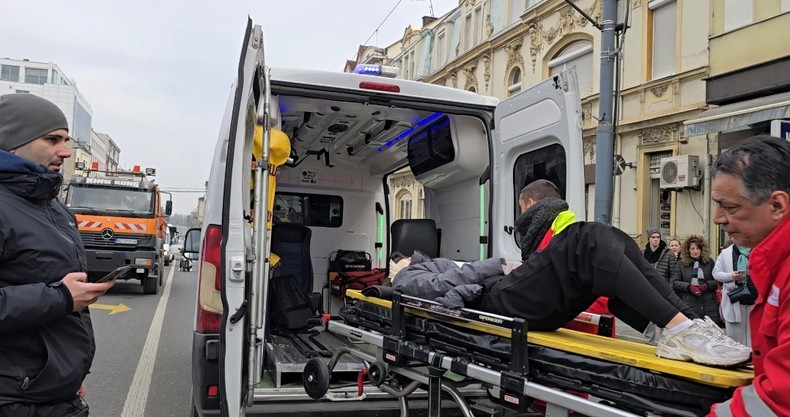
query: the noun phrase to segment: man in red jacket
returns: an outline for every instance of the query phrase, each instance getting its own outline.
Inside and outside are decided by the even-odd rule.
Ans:
[[[752,384],[736,390],[732,399],[713,406],[709,416],[790,416],[790,238],[790,142],[766,135],[760,135],[745,140],[737,146],[730,148],[719,156],[712,170],[712,198],[717,204],[714,221],[722,227],[737,245],[752,248],[749,257],[748,276],[756,287],[758,297],[749,318],[750,322],[755,376]]]

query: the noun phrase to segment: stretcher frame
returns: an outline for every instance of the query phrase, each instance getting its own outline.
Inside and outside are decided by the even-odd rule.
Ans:
[[[452,391],[452,383],[441,378],[445,371],[451,371],[493,387],[488,391],[513,408],[524,410],[533,400],[541,400],[547,403],[546,415],[565,417],[572,411],[579,412],[589,416],[636,416],[636,414],[583,398],[528,380],[529,360],[527,356],[527,341],[537,337],[543,343],[562,336],[567,336],[560,331],[560,336],[553,335],[554,332],[534,332],[527,336],[527,327],[524,320],[468,309],[449,309],[437,303],[396,293],[391,301],[367,297],[356,291],[349,291],[347,298],[390,308],[392,313],[391,333],[386,334],[353,326],[333,319],[326,322],[326,327],[331,332],[376,346],[379,352],[376,365],[388,373],[406,376],[428,386],[429,404],[429,416],[440,416],[439,398],[442,391]],[[490,333],[509,338],[515,352],[507,370],[502,371],[472,363],[467,360],[420,345],[408,340],[405,323],[407,315],[419,316],[474,329],[483,327]],[[693,380],[708,385],[727,389],[747,384],[751,381],[751,371],[747,369],[727,370],[656,358],[653,350],[652,361],[678,374]],[[681,416],[694,416],[700,414],[679,409],[662,409],[662,404],[654,404],[655,411]],[[405,365],[411,360],[428,366],[428,373],[415,377],[414,371]],[[352,351],[345,351],[335,355],[350,354],[369,362],[375,358],[361,356]],[[465,414],[470,408],[462,399],[455,399]],[[585,317],[585,321],[597,322],[600,317],[594,317]],[[605,349],[597,355],[604,358],[610,356]],[[595,338],[600,337],[571,331],[564,331]],[[642,404],[651,404],[650,399],[643,399]],[[655,349],[646,345],[644,349]]]

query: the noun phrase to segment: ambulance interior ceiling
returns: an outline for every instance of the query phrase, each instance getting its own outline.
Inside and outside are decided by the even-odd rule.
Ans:
[[[288,135],[292,144],[292,156],[297,164],[305,158],[322,161],[320,165],[327,166],[324,152],[328,152],[330,166],[357,167],[361,164],[367,166],[373,175],[383,175],[403,166],[407,163],[407,145],[410,134],[440,118],[444,113],[357,102],[344,102],[296,96],[276,96],[273,100],[280,112],[279,119],[280,129]],[[466,118],[472,118],[468,116],[456,116]]]

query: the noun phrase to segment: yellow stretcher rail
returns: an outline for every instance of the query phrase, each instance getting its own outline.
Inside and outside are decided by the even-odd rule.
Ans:
[[[656,356],[654,346],[565,329],[560,329],[554,332],[529,331],[527,335],[528,342],[533,344],[604,360],[672,375],[692,380],[702,384],[724,388],[733,388],[750,384],[753,378],[752,368],[745,367],[730,369],[711,367],[688,362],[660,358]],[[427,312],[406,307],[405,311],[409,314],[440,321],[458,326],[507,338],[511,336],[509,330],[484,323],[450,319],[432,315]],[[347,297],[391,309],[392,301],[362,295],[361,291],[348,289],[345,293]]]

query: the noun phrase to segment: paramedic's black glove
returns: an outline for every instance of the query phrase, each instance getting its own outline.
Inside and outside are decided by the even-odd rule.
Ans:
[[[707,292],[708,288],[708,287],[707,283],[701,283],[703,284],[699,284],[698,287],[701,291],[703,293]]]
[[[700,285],[691,285],[690,288],[690,292],[696,296],[699,297],[701,296],[703,292],[700,288]]]

